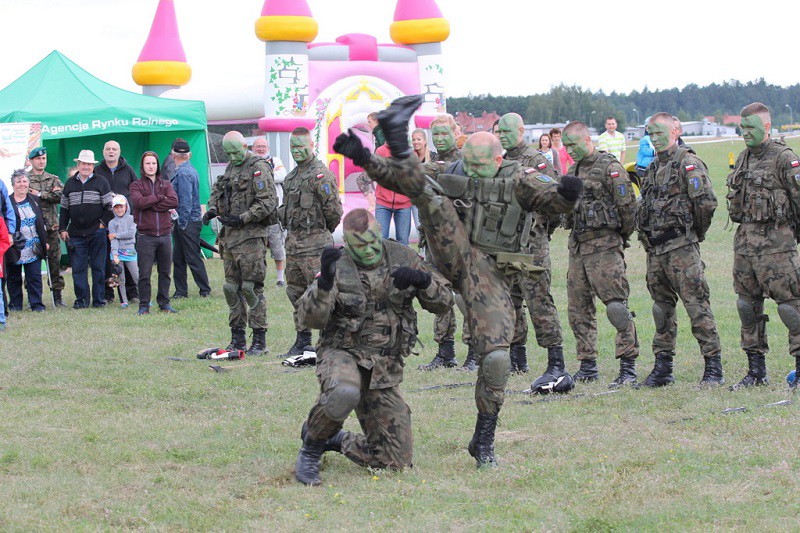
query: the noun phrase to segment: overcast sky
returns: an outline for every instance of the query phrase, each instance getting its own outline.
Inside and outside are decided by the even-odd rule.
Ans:
[[[641,0],[546,2],[527,0],[438,0],[438,5],[451,26],[451,37],[443,44],[447,91],[450,96],[473,94],[517,95],[544,92],[561,83],[607,92],[680,87],[692,82],[701,85],[732,79],[748,81],[763,77],[769,82],[785,86],[800,82],[791,53],[795,50],[793,33],[800,11],[799,2],[778,1],[758,3],[733,0],[723,3],[708,0],[657,2]],[[0,0],[0,88],[7,85],[55,48],[99,78],[138,93],[130,73],[147,36],[158,0]],[[226,85],[235,91],[237,77],[262,77],[264,46],[254,35],[253,26],[264,0],[175,0],[181,37],[196,87]],[[388,31],[396,3],[392,0],[307,0],[320,28],[316,41],[330,41],[345,33],[371,33],[381,42],[390,42]],[[755,10],[760,6],[767,8],[760,16]],[[752,22],[763,15],[764,23]]]

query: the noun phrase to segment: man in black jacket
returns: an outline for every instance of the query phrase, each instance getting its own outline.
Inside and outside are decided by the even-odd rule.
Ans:
[[[112,193],[108,182],[94,174],[94,166],[97,162],[91,150],[82,150],[75,160],[79,171],[68,179],[62,192],[61,209],[59,217],[59,235],[71,250],[71,262],[76,299],[73,307],[77,309],[88,308],[90,301],[90,291],[88,283],[88,268],[91,263],[92,275],[92,287],[91,294],[93,307],[101,307],[105,305],[104,293],[107,233],[106,226],[112,217],[111,206]]]

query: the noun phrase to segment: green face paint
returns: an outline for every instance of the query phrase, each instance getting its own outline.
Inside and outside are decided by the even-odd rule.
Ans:
[[[674,126],[671,122],[669,125],[662,122],[652,122],[647,125],[647,132],[650,136],[651,141],[656,151],[660,153],[666,151],[672,144],[671,133]]]
[[[313,156],[313,150],[311,138],[309,136],[301,135],[290,137],[290,152],[295,162],[300,163],[307,161]]]
[[[591,151],[589,146],[587,144],[585,138],[576,134],[566,133],[562,133],[562,143],[570,157],[577,162],[581,161],[589,155]]]
[[[492,150],[490,146],[478,146],[466,145],[463,154],[463,168],[468,177],[475,179],[493,178],[496,174],[500,165],[497,160],[492,154]]]
[[[446,126],[437,124],[438,125],[433,126],[431,130],[433,143],[439,153],[446,153],[452,151],[455,145],[456,140],[454,135],[450,128]]]
[[[740,126],[745,143],[749,148],[753,148],[759,146],[766,140],[767,136],[765,125],[760,116],[754,114],[746,117],[742,117]]]
[[[498,126],[498,134],[502,147],[507,150],[518,145],[520,141],[519,125],[514,121],[509,118],[504,117],[500,119]]]
[[[343,235],[346,250],[353,260],[359,265],[369,267],[378,264],[381,260],[383,251],[382,246],[381,228],[377,222],[372,222],[367,230],[361,233],[350,231],[344,231]]]
[[[230,162],[239,167],[244,161],[246,157],[247,151],[246,147],[240,142],[229,140],[223,140],[223,150],[227,156]]]

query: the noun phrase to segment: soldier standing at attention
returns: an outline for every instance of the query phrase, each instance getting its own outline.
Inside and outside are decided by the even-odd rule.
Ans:
[[[399,391],[405,359],[416,342],[417,319],[412,300],[416,297],[424,309],[436,313],[453,304],[452,291],[447,281],[407,246],[381,238],[381,228],[373,216],[365,209],[354,209],[343,220],[345,254],[339,248],[327,247],[322,251],[320,275],[298,301],[298,314],[303,325],[321,330],[318,351],[317,375],[320,385],[320,395],[303,426],[303,445],[298,456],[295,475],[299,482],[309,485],[319,485],[319,459],[324,451],[337,451],[361,466],[398,470],[412,465],[412,439],[410,410]],[[342,431],[343,422],[354,409],[365,435]]]
[[[705,277],[699,247],[710,225],[717,203],[706,166],[691,148],[677,146],[678,131],[670,114],[661,112],[651,116],[646,129],[658,157],[648,166],[642,182],[642,200],[639,205],[637,218],[639,237],[647,253],[647,286],[654,302],[652,310],[656,331],[653,339],[654,369],[644,382],[644,386],[653,387],[666,385],[675,381],[672,372],[677,334],[676,305],[678,298],[682,299],[692,325],[692,332],[699,344],[701,353],[705,360],[705,370],[700,384],[716,385],[724,383],[720,354],[721,347],[716,325],[709,301],[710,293]]]
[[[567,285],[569,322],[575,337],[580,368],[573,378],[580,381],[594,381],[600,376],[597,367],[597,329],[595,295],[605,304],[608,319],[617,331],[615,355],[620,361],[620,374],[609,386],[613,387],[636,382],[635,359],[639,354],[639,346],[634,323],[627,304],[629,289],[623,250],[635,228],[635,216],[636,202],[627,173],[615,157],[594,148],[588,129],[584,123],[576,121],[567,125],[563,132],[563,143],[569,154],[576,162],[567,173],[580,177],[583,183],[583,194],[573,214],[567,218],[567,226],[571,231],[568,243],[569,251]]]
[[[227,350],[246,350],[246,333],[245,328],[248,324],[252,330],[252,344],[247,351],[247,355],[260,355],[268,353],[265,337],[268,325],[263,287],[266,274],[267,227],[277,221],[276,211],[277,201],[271,168],[265,160],[249,152],[243,136],[240,132],[230,131],[223,138],[223,148],[229,160],[224,173],[214,184],[208,203],[209,208],[203,217],[204,224],[217,217],[223,226],[218,238],[220,253],[223,259],[225,278],[223,292],[229,308],[229,323],[231,330],[231,341]]]
[[[551,281],[551,267],[549,241],[551,233],[560,223],[559,217],[548,217],[537,213],[532,224],[527,250],[533,257],[534,264],[545,269],[535,281],[524,277],[512,292],[517,314],[517,321],[515,327],[515,336],[510,348],[512,371],[527,372],[526,340],[528,330],[520,295],[526,300],[538,344],[548,352],[548,365],[542,377],[534,381],[532,388],[535,392],[542,386],[565,374],[560,322],[553,298],[550,293]],[[503,116],[498,123],[499,137],[502,147],[506,150],[505,159],[518,161],[521,166],[531,168],[554,179],[558,178],[554,167],[541,152],[528,146],[524,140],[524,123],[521,116],[515,113],[510,113]]]
[[[739,224],[734,237],[733,281],[741,323],[741,346],[748,358],[748,374],[739,382],[738,387],[768,384],[765,358],[768,348],[765,324],[768,318],[763,312],[764,297],[769,297],[778,304],[778,314],[789,331],[789,352],[796,360],[796,369],[800,372],[800,260],[797,249],[797,237],[800,225],[800,158],[780,140],[772,139],[770,135],[771,123],[770,111],[764,104],[756,102],[745,106],[741,112],[741,127],[746,149],[739,154],[734,169],[727,181],[730,220]]]
[[[28,174],[30,185],[30,194],[38,197],[40,206],[44,219],[48,240],[49,247],[47,251],[47,264],[51,282],[51,288],[55,307],[66,307],[62,294],[65,284],[60,271],[61,248],[58,232],[58,219],[57,206],[61,200],[61,193],[63,186],[58,176],[49,173],[45,171],[47,164],[47,150],[43,147],[38,147],[31,151],[28,157],[31,163],[32,167]]]
[[[570,212],[580,192],[580,180],[565,177],[560,184],[532,169],[522,169],[517,162],[503,160],[501,146],[496,137],[486,131],[473,134],[464,146],[463,168],[466,176],[441,173],[440,165],[422,165],[408,142],[408,122],[423,100],[419,95],[399,98],[378,116],[392,156],[385,158],[370,153],[353,133],[339,135],[333,149],[351,158],[382,186],[405,195],[418,207],[423,226],[427,228],[428,244],[439,272],[452,283],[465,302],[472,344],[478,360],[475,399],[478,411],[475,431],[467,449],[479,466],[496,466],[494,455],[494,435],[510,372],[508,351],[513,333],[514,312],[508,279],[540,270],[522,250],[520,243],[530,219],[526,214],[534,210]],[[438,193],[426,176],[426,172],[438,180]]]
[[[333,244],[333,232],[340,222],[343,211],[334,174],[314,155],[314,145],[309,129],[298,127],[290,134],[290,152],[297,165],[286,177],[283,184],[284,193],[283,202],[279,209],[279,220],[287,233],[285,244],[287,258],[285,278],[287,295],[295,310],[294,317],[296,340],[286,353],[280,356],[284,358],[301,354],[311,345],[311,332],[299,319],[297,312],[297,302],[312,282],[320,267],[320,254],[325,246]]]

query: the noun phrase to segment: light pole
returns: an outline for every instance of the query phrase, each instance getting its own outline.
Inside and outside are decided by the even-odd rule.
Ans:
[[[789,108],[790,116],[790,124],[793,124],[793,113],[792,108],[789,104],[785,104],[786,107]]]
[[[589,123],[590,130],[593,126],[592,127],[593,116],[596,112],[597,111],[593,110],[590,115],[590,125]]]
[[[637,109],[635,108],[633,108],[633,112],[637,113],[636,114],[636,125],[638,128],[639,122],[639,113]]]

